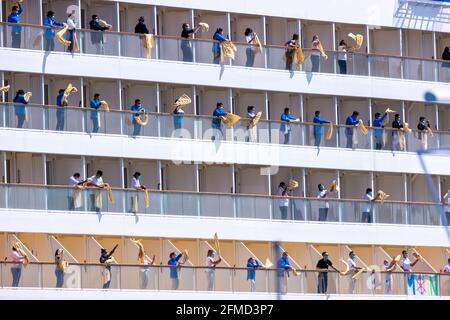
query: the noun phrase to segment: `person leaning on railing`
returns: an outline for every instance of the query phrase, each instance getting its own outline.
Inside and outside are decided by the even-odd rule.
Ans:
[[[101,254],[99,260],[101,264],[105,265],[103,283],[103,289],[108,289],[110,286],[111,281],[112,277],[111,272],[111,266],[110,264],[114,261],[115,261],[114,257],[112,256],[118,246],[118,244],[116,244],[112,250],[108,253],[106,249],[102,248],[101,249]]]
[[[211,125],[215,132],[220,132],[221,136],[222,140],[224,136],[224,133],[222,127],[222,120],[227,114],[224,110],[223,104],[222,102],[218,102],[215,109],[213,113],[213,117]],[[214,136],[215,138],[215,134],[214,132]]]
[[[247,281],[250,281],[251,287],[251,292],[255,292],[256,290],[256,281],[255,283],[256,275],[256,269],[260,268],[261,266],[261,264],[255,258],[251,257],[250,257],[247,262],[247,269],[248,267],[247,274]]]
[[[315,143],[313,144],[317,147],[319,147],[320,146],[323,133],[322,123],[323,124],[330,123],[330,121],[320,119],[320,111],[315,111],[315,114],[313,119],[313,123],[315,123],[314,128],[313,130]]]
[[[359,112],[357,111],[353,111],[352,115],[348,116],[345,124],[350,127],[345,127],[346,143],[346,148],[348,148],[352,149],[353,147],[353,138],[355,127],[359,122],[358,120]]]
[[[428,147],[428,142],[427,144],[428,139],[427,132],[432,129],[431,128],[429,120],[428,120],[423,116],[422,115],[419,119],[419,122],[417,126],[418,132],[418,139],[419,139],[421,143],[422,149],[426,150]]]
[[[281,257],[278,261],[278,262],[277,266],[279,270],[277,270],[278,282],[280,286],[280,293],[285,294],[287,293],[287,277],[289,277],[289,272],[292,268],[290,263],[289,258],[288,252],[284,251],[286,252],[283,252]]]
[[[400,115],[395,113],[394,120],[392,123],[392,128],[396,130],[394,130],[392,131],[393,141],[392,140],[393,145],[393,149],[394,151],[398,151],[402,150],[402,147],[400,143],[400,134],[399,130],[404,128],[404,126],[400,118]]]
[[[11,254],[10,254],[12,261],[11,271],[13,279],[12,282],[12,287],[18,287],[19,285],[21,274],[22,269],[22,265],[25,259],[25,256],[20,254],[18,249],[14,245],[12,248]]]
[[[70,41],[70,43],[68,47],[67,48],[67,52],[73,52],[75,47],[74,44],[75,39],[76,35],[76,24],[75,20],[76,18],[75,14],[72,13],[68,15],[66,22],[66,23],[68,27],[66,38],[66,40]]]
[[[16,5],[12,7],[12,10],[10,14],[7,19],[7,22],[16,24],[20,23],[20,16],[23,11],[23,7],[21,3],[23,1],[19,1]],[[12,26],[11,31],[12,42],[11,45],[14,48],[20,48],[21,46],[21,34],[22,28],[19,24],[19,26]]]
[[[330,259],[329,261],[329,256],[328,252],[324,251],[326,252],[322,252],[322,259],[318,260],[316,267],[320,272],[318,274],[318,293],[321,294],[326,294],[327,292],[328,278],[328,267],[330,267],[337,272],[340,273],[338,269],[334,267]]]
[[[280,126],[280,131],[283,133],[284,137],[284,144],[288,144],[290,143],[290,139],[291,131],[292,130],[290,122],[298,122],[301,120],[291,115],[290,110],[289,108],[285,108],[283,113],[280,118],[282,122]]]
[[[144,22],[145,20],[143,16],[141,16],[138,21],[138,22],[135,27],[135,33],[140,34],[149,34],[149,31],[145,23]]]
[[[136,116],[138,118],[143,113],[145,113],[145,108],[141,105],[141,101],[140,99],[136,99],[134,105],[130,107],[130,110],[134,112],[133,114],[133,118],[132,123],[134,128],[133,133],[133,137],[139,136],[141,131],[142,125],[136,120]]]
[[[293,34],[292,39],[286,42],[285,45],[286,49],[285,50],[285,58],[286,62],[285,69],[288,70],[292,70],[292,68],[294,60],[295,51],[299,46],[299,35],[297,34]]]
[[[99,15],[92,15],[92,19],[90,22],[90,29],[93,30],[98,31],[102,31],[100,32],[91,32],[91,40],[92,44],[96,46],[96,53],[99,54],[104,54],[104,37],[103,32],[106,30],[110,29],[109,27],[105,26],[102,25],[98,16]]]
[[[13,101],[14,101],[14,108],[17,119],[17,128],[22,128],[24,123],[26,119],[26,114],[27,112],[26,105],[29,101],[26,100],[24,94],[25,96],[25,94],[24,90],[20,89],[16,92],[16,95]]]

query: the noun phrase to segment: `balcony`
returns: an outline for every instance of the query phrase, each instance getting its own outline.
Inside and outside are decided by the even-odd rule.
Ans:
[[[429,148],[444,148],[450,146],[450,132],[444,131],[434,131],[433,135],[423,134],[424,139],[419,139],[420,132],[414,129],[410,132],[405,134],[405,145],[403,149],[394,147],[392,136],[399,131],[391,128],[377,129],[369,126],[367,135],[362,134],[361,130],[345,125],[335,125],[330,141],[325,138],[328,125],[323,125],[323,134],[319,147],[373,150],[388,150],[398,152],[415,152]],[[247,126],[249,119],[241,118],[240,122],[231,127],[223,126],[221,131],[211,128],[212,116],[201,116],[186,114],[182,117],[182,129],[175,130],[174,123],[174,115],[167,113],[156,113],[150,112],[148,124],[141,127],[140,137],[178,138],[211,141],[216,140],[249,142],[249,133]],[[134,114],[130,111],[111,110],[107,112],[100,109],[99,114],[100,123],[99,134],[118,135],[132,135],[133,131],[132,119]],[[57,107],[50,105],[34,105],[30,104],[26,106],[28,114],[28,121],[24,123],[23,129],[51,131],[55,131],[57,120],[56,113]],[[64,117],[64,132],[92,133],[93,125],[90,114],[95,109],[75,107],[66,107]],[[256,140],[251,142],[270,144],[285,144],[284,135],[279,128],[284,122],[276,120],[261,120],[257,125]],[[317,147],[316,141],[314,137],[314,128],[317,124],[305,122],[291,123],[292,129],[288,145]],[[16,128],[18,123],[15,115],[13,103],[0,103],[0,126],[4,128]],[[375,133],[383,131],[383,145],[381,149],[376,148]],[[348,134],[350,128],[354,133]]]
[[[126,57],[157,60],[190,62],[183,59],[183,54],[181,48],[181,38],[166,36],[155,36],[155,47],[148,51],[143,46],[143,37],[137,34],[111,31],[101,32],[81,29],[77,30],[81,54]],[[441,60],[348,52],[347,57],[347,74],[351,75],[384,78],[441,82],[450,83],[450,67],[445,67],[445,61]],[[286,63],[284,57],[286,47],[270,45],[263,45],[263,54],[257,54],[253,67],[258,68],[277,70],[286,70]],[[46,27],[34,25],[19,24],[22,28],[22,49],[43,51],[44,45],[44,34]],[[193,56],[192,63],[212,64],[213,60],[211,49],[214,41],[203,39],[190,40]],[[340,74],[338,63],[339,52],[334,51],[325,51],[329,58],[320,60],[319,72],[329,74]],[[225,60],[226,65],[246,67],[246,50],[250,45],[242,43],[235,43],[237,48],[236,59],[231,61]],[[0,46],[7,48],[12,48],[11,29],[12,25],[1,22],[0,26],[3,36]],[[311,72],[311,63],[309,58],[310,50],[304,49],[306,59],[304,64],[298,67],[297,71]],[[96,45],[91,42],[91,36],[100,33],[103,40],[103,45]],[[55,52],[61,52],[67,51],[65,47],[55,40]]]
[[[279,205],[281,197],[277,196],[188,192],[149,190],[149,207],[145,208],[144,193],[133,189],[123,189],[113,188],[113,202],[108,202],[107,191],[89,188],[81,190],[62,186],[47,186],[20,184],[0,184],[0,208],[8,211],[25,210],[81,214],[86,213],[96,214],[168,216],[200,217],[234,219],[252,219],[277,221],[282,220],[293,222],[308,222],[363,223],[363,212],[367,210],[368,203],[363,201],[290,197],[289,205],[284,216]],[[375,224],[419,225],[436,226],[446,225],[443,212],[448,211],[447,207],[430,203],[386,201],[382,203],[377,201],[369,206]],[[446,212],[446,218],[450,218],[450,213]],[[96,194],[100,199],[93,201]],[[28,201],[24,202],[25,197]]]
[[[327,293],[334,295],[388,295],[399,296],[414,295],[413,291],[408,285],[408,279],[420,278],[433,284],[433,288],[427,287],[423,295],[430,296],[450,296],[450,274],[415,273],[391,272],[391,291],[385,292],[385,272],[363,272],[357,279],[352,280],[353,273],[342,275],[333,271],[328,271],[328,282]],[[208,291],[207,267],[177,266],[179,281],[178,289],[174,290],[170,275],[171,266],[150,266],[145,268],[139,265],[128,265],[112,264],[111,269],[111,282],[108,290],[113,290],[181,291],[204,292]],[[297,269],[297,277],[290,271],[290,276],[285,278],[283,269],[256,269],[255,274],[255,293],[279,293],[278,285],[285,286],[285,294],[317,294],[319,272],[312,270]],[[105,268],[103,265],[73,263],[67,268],[65,288],[72,290],[102,289],[103,285],[102,275]],[[224,292],[235,293],[251,293],[251,285],[247,278],[247,268],[232,268],[216,267],[212,292],[218,293]],[[54,263],[31,263],[23,268],[19,288],[54,288],[56,281]],[[0,262],[1,276],[1,288],[10,288],[12,282],[11,267],[13,263],[5,262]],[[417,291],[415,295],[422,295]],[[143,282],[146,276],[147,283]],[[277,277],[281,273],[283,277]]]

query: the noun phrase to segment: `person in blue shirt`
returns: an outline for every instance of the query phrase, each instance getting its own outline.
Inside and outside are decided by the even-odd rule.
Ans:
[[[133,111],[133,117],[132,121],[134,129],[133,132],[133,136],[137,136],[141,134],[140,133],[142,125],[138,123],[135,119],[135,117],[139,117],[142,113],[145,113],[145,109],[142,107],[140,99],[136,99],[134,105],[130,107],[131,111]]]
[[[284,112],[281,116],[281,120],[282,122],[280,126],[280,130],[284,135],[284,144],[289,144],[290,140],[291,127],[290,122],[293,121],[300,121],[298,120],[300,119],[295,117],[290,114],[290,109],[285,107]]]
[[[218,102],[216,105],[216,107],[213,113],[212,128],[218,130],[223,138],[224,133],[222,129],[222,122],[223,118],[221,117],[225,117],[227,114],[224,110],[222,102]]]
[[[376,112],[374,118],[372,126],[379,129],[374,129],[374,134],[375,144],[376,150],[381,150],[384,146],[383,136],[384,132],[384,123],[383,123],[387,116],[387,113],[384,113],[381,117],[381,114]]]
[[[289,277],[289,272],[292,268],[290,264],[288,253],[286,251],[282,253],[282,257],[278,260],[278,269],[277,273],[279,280],[278,280],[280,284],[280,293],[286,293],[287,289],[287,277]]]
[[[179,282],[178,275],[177,266],[179,265],[179,261],[183,254],[183,253],[176,255],[175,252],[171,252],[169,256],[170,258],[167,263],[170,267],[170,276],[172,283],[172,290],[177,290],[179,286]]]
[[[13,6],[12,9],[11,14],[8,16],[7,21],[9,23],[16,23],[14,24],[20,23],[20,16],[23,11],[23,7],[21,3],[18,3],[18,6]],[[12,44],[11,44],[13,48],[20,48],[21,44],[21,35],[22,27],[20,26],[12,26],[11,31],[12,40]]]
[[[315,115],[312,122],[318,125],[314,125],[314,134],[315,144],[313,144],[317,147],[319,147],[321,142],[322,136],[323,131],[322,124],[329,123],[331,122],[329,121],[320,119],[320,111],[315,111]]]
[[[217,28],[216,31],[213,36],[213,40],[215,40],[212,47],[213,57],[213,63],[215,64],[219,64],[220,62],[221,54],[220,45],[223,41],[227,41],[227,40],[223,35],[223,29],[221,28]]]
[[[173,111],[173,116],[174,130],[178,130],[183,128],[182,122],[183,118],[183,116],[185,113],[183,109],[178,104]],[[174,102],[176,103],[178,100],[178,99]]]
[[[357,125],[359,122],[358,117],[360,112],[354,111],[351,116],[348,116],[346,120],[346,125],[349,126],[354,126],[352,127],[346,127],[345,130],[346,140],[347,138],[346,148],[353,148],[353,139],[354,129],[353,127]]]
[[[30,102],[25,100],[24,95],[25,94],[24,90],[20,89],[17,92],[15,97],[13,101],[15,102],[14,107],[15,113],[17,117],[17,128],[22,128],[25,120],[26,118],[26,105]]]
[[[64,130],[65,118],[65,106],[67,106],[67,101],[64,100],[64,94],[65,90],[61,88],[58,92],[58,95],[56,101],[57,108],[56,112],[57,122],[56,127],[56,131],[62,131]]]
[[[93,128],[92,133],[97,133],[99,129],[99,121],[98,116],[99,118],[98,110],[100,107],[100,98],[99,100],[100,94],[96,93],[94,95],[94,99],[91,100],[90,103],[91,112],[90,117],[93,123]]]
[[[255,281],[256,273],[256,269],[260,267],[261,266],[257,260],[252,257],[251,256],[248,260],[247,265],[248,270],[247,271],[247,280],[250,281],[251,285],[251,292],[255,292],[256,290],[256,285]]]
[[[44,37],[45,39],[44,51],[53,51],[55,46],[54,40],[55,32],[55,26],[60,26],[60,27],[64,26],[64,24],[57,21],[54,16],[54,12],[52,11],[47,11],[47,16],[44,20],[43,25],[47,27],[48,27],[45,31]]]

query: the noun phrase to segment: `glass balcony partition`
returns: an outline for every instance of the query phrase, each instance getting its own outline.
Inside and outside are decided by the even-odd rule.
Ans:
[[[213,47],[215,41],[211,39],[194,39],[186,40],[181,38],[162,35],[154,37],[154,45],[150,48],[146,48],[144,36],[132,33],[108,31],[103,32],[78,28],[76,32],[80,50],[74,53],[115,56],[145,59],[156,59],[172,61],[203,63],[209,64],[220,63],[227,65],[282,70],[290,69],[298,71],[342,74],[427,81],[450,82],[450,64],[442,60],[372,54],[350,51],[346,52],[326,51],[327,58],[321,56],[314,68],[311,57],[317,55],[308,48],[303,48],[304,60],[303,65],[290,64],[291,58],[287,55],[285,46],[263,45],[261,52],[256,51],[256,46],[243,43],[235,43],[236,48],[235,59],[230,61],[228,57],[214,62]],[[0,42],[1,47],[34,50],[49,50],[57,52],[68,52],[68,48],[55,39],[54,34],[60,30],[59,28],[52,30],[44,26],[25,24],[0,23],[2,30],[3,38]],[[68,31],[64,38],[69,39]]]
[[[351,200],[289,197],[287,208],[284,199],[279,196],[270,196],[220,193],[204,193],[148,190],[148,207],[145,206],[145,193],[139,190],[112,188],[113,199],[109,199],[107,190],[90,187],[76,189],[65,186],[51,186],[20,184],[0,184],[0,209],[12,210],[50,211],[72,213],[138,214],[210,217],[271,220],[290,222],[301,221],[335,222],[346,223],[372,223],[395,224],[426,225],[436,226],[442,225],[441,212],[446,208],[439,204],[389,201],[369,203],[365,201]],[[30,201],[23,202],[24,196]]]
[[[450,280],[449,274],[430,273],[376,272],[366,271],[353,279],[354,272],[343,275],[334,271],[320,272],[313,270],[297,269],[299,270],[269,269],[252,269],[236,267],[217,267],[213,269],[197,266],[190,266],[186,264],[174,267],[162,265],[154,265],[148,266],[129,264],[111,264],[108,271],[104,265],[71,263],[64,271],[61,289],[80,290],[89,289],[118,290],[163,291],[215,292],[251,293],[308,294],[356,295],[437,296],[449,296],[448,284]],[[32,262],[25,266],[18,267],[11,262],[0,262],[0,284],[2,288],[36,288],[47,289],[56,288],[55,263]],[[20,276],[17,283],[13,283],[13,273],[20,269]],[[426,286],[416,287],[415,283],[427,283]]]

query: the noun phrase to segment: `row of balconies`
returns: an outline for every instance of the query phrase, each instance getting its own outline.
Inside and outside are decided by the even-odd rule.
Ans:
[[[186,290],[201,291],[208,288],[215,291],[247,292],[252,290],[250,282],[245,282],[247,274],[247,260],[252,257],[265,267],[256,270],[255,276],[256,292],[275,292],[280,290],[276,283],[277,274],[285,275],[277,266],[282,252],[288,252],[289,265],[293,268],[288,270],[289,276],[285,278],[288,293],[316,293],[318,288],[317,261],[322,258],[322,252],[328,252],[329,258],[340,272],[345,273],[349,267],[347,262],[350,252],[354,252],[356,265],[366,270],[352,282],[353,270],[344,275],[329,269],[327,293],[390,294],[413,294],[407,280],[411,275],[435,278],[430,280],[436,288],[433,295],[448,295],[448,271],[443,270],[450,253],[446,247],[411,247],[383,245],[358,245],[255,241],[226,240],[167,238],[143,238],[139,240],[144,251],[144,256],[152,264],[146,267],[137,263],[140,249],[132,238],[115,236],[27,233],[8,234],[3,232],[0,237],[0,255],[4,255],[7,261],[11,245],[19,246],[28,257],[30,264],[22,268],[19,287],[55,287],[55,264],[51,262],[56,249],[64,249],[63,259],[69,263],[62,280],[62,287],[78,289],[101,288],[105,281],[104,272],[105,266],[97,264],[101,248],[109,250],[117,245],[110,266],[111,276],[110,289]],[[387,289],[385,285],[386,274],[383,265],[386,260],[388,264],[405,250],[412,263],[419,254],[421,258],[413,267],[412,273],[405,273],[398,262],[393,264],[397,267],[391,274],[391,285]],[[215,270],[215,279],[208,284],[204,258],[209,250],[220,254],[222,261]],[[1,271],[2,287],[9,287],[12,282],[11,262],[4,262],[0,266]],[[171,252],[178,254],[184,251],[189,258],[181,257],[179,266],[173,267],[166,266]],[[172,282],[173,278],[178,278],[178,286]]]
[[[166,113],[147,113],[149,119],[146,125],[133,125],[133,112],[113,110],[109,112],[98,110],[98,119],[90,120],[91,112],[97,112],[90,108],[66,107],[64,113],[58,121],[58,107],[50,105],[24,105],[9,103],[1,103],[0,124],[5,128],[15,128],[36,130],[95,133],[118,135],[135,135],[135,126],[139,127],[138,136],[151,137],[233,141],[246,142],[321,147],[400,151],[415,152],[422,150],[444,148],[450,146],[450,133],[445,131],[434,131],[432,135],[416,129],[406,132],[388,127],[384,128],[368,127],[368,133],[364,134],[358,127],[345,125],[334,125],[330,137],[326,137],[330,126],[326,124],[322,125],[309,122],[293,122],[289,124],[290,128],[289,134],[285,132],[286,122],[278,120],[261,120],[254,129],[248,130],[249,119],[244,117],[236,124],[232,126],[223,125],[221,130],[212,127],[213,116],[198,116],[190,114],[180,115],[174,115]],[[27,120],[21,121],[14,110],[26,107]],[[405,137],[404,143],[400,143],[394,139],[398,134]],[[97,122],[101,123],[97,133],[92,131]],[[316,136],[314,132],[320,126],[323,133]]]
[[[213,54],[211,50],[214,40],[199,39],[189,40],[192,50],[192,58],[183,55],[181,38],[176,37],[160,36],[155,36],[155,46],[151,49],[145,49],[143,45],[143,39],[141,35],[119,32],[105,32],[82,30],[77,31],[80,44],[80,52],[86,54],[96,54],[112,56],[200,63],[213,63]],[[353,75],[428,81],[450,82],[450,66],[442,60],[381,54],[354,52],[347,53],[346,72],[340,69],[338,62],[343,54],[332,50],[326,50],[327,59],[320,59],[319,67],[315,72]],[[243,43],[235,43],[237,50],[235,59],[223,62],[234,66],[273,69],[288,69],[311,72],[310,49],[304,49],[305,61],[302,65],[293,64],[287,67],[284,46],[264,45],[262,53],[256,54],[253,64],[246,57],[246,50],[250,45]],[[47,40],[44,35],[46,27],[31,25],[22,25],[22,35],[20,48],[31,50],[44,50],[44,44]],[[17,27],[10,24],[2,24],[0,34],[3,33],[3,41],[0,45],[9,48],[19,47],[12,42],[11,31]],[[67,48],[54,39],[50,39],[55,43],[54,52],[67,52]],[[100,37],[103,41],[99,43],[90,41],[96,36]]]
[[[245,219],[284,220],[292,221],[313,221],[357,223],[409,224],[416,225],[450,225],[450,207],[431,203],[405,202],[396,201],[372,202],[357,200],[305,198],[292,196],[287,197],[241,194],[168,191],[148,190],[148,203],[146,207],[144,192],[133,189],[124,189],[114,188],[112,192],[112,198],[108,199],[108,194],[106,189],[89,188],[83,189],[61,186],[45,186],[21,184],[0,184],[0,208],[8,210],[25,210],[58,212],[118,214],[169,215]]]

